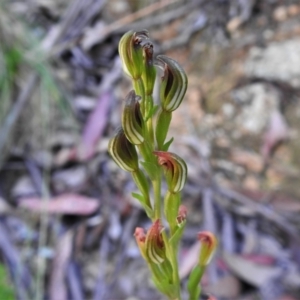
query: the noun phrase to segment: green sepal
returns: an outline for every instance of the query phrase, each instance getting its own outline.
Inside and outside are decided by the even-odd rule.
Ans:
[[[157,146],[159,150],[162,150],[164,144],[169,128],[170,123],[172,118],[172,113],[161,109],[158,113],[156,124],[156,128],[155,130]]]
[[[190,274],[188,281],[187,287],[189,294],[189,300],[192,300],[199,299],[199,298],[201,291],[200,282],[205,270],[205,268],[198,265],[194,267],[194,268]]]
[[[168,190],[165,196],[164,201],[164,212],[165,216],[170,228],[171,234],[172,235],[174,234],[177,228],[177,216],[180,203],[181,200],[180,193],[172,193]]]
[[[177,223],[177,227],[174,234],[171,237],[169,242],[172,246],[173,248],[177,249],[178,245],[183,234],[185,229],[186,221],[183,221],[179,226]]]
[[[173,136],[169,141],[164,144],[162,148],[162,151],[168,151],[168,150],[174,139]]]
[[[151,181],[155,180],[156,177],[159,171],[159,169],[157,165],[151,162],[147,161],[141,161],[141,163],[143,167],[149,176]]]
[[[154,214],[153,209],[146,204],[147,201],[146,201],[144,196],[140,194],[133,192],[132,193],[132,197],[136,199],[137,199],[144,209],[147,215],[150,219],[153,219],[154,218]]]

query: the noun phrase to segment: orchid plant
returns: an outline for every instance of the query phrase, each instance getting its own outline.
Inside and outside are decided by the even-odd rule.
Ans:
[[[132,177],[138,188],[139,193],[132,193],[133,197],[137,199],[152,223],[151,227],[146,231],[139,227],[135,229],[134,235],[142,256],[146,262],[152,275],[153,281],[157,289],[171,300],[181,300],[181,285],[178,267],[178,248],[186,224],[187,210],[185,206],[181,204],[181,192],[187,180],[187,166],[184,160],[176,154],[168,151],[173,139],[166,140],[173,112],[180,106],[186,91],[188,82],[186,74],[181,66],[174,60],[164,55],[160,55],[154,58],[153,44],[150,39],[147,30],[137,32],[129,31],[121,39],[119,45],[119,52],[125,73],[132,79],[134,89],[129,93],[125,99],[122,117],[122,125],[116,132],[109,144],[109,153],[120,168],[131,173]],[[190,273],[187,285],[190,300],[199,299],[201,291],[200,281],[216,247],[217,241],[214,235],[209,232],[201,232],[197,235],[201,245],[198,263]],[[163,75],[160,79],[160,104],[155,104],[153,98],[153,90],[157,78],[156,74],[157,68],[161,68]],[[162,181],[165,177],[167,188],[166,194],[162,196]]]

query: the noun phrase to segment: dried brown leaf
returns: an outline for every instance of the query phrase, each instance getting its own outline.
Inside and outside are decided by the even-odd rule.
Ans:
[[[62,194],[58,196],[48,200],[40,198],[35,197],[29,198],[25,198],[21,200],[19,206],[29,210],[33,212],[40,213],[46,211],[51,214],[63,214],[80,215],[84,216],[85,215],[89,215],[93,213],[98,209],[99,205],[99,200],[97,199],[84,196],[77,194],[69,194],[65,193],[67,194]]]

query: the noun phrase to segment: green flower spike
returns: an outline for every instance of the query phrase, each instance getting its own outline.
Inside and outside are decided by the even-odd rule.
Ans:
[[[145,30],[137,32],[130,31],[123,35],[120,41],[119,46],[119,53],[123,64],[123,68],[126,74],[127,74],[134,79],[137,79],[141,77],[143,70],[143,51],[142,42],[148,39],[148,32]]]
[[[119,128],[116,133],[114,137],[110,140],[108,147],[108,150],[110,154],[118,166],[124,170],[130,172],[136,172],[138,169],[138,157],[136,149],[134,145],[130,143],[125,134],[122,128]]]
[[[159,62],[163,65],[164,71],[164,76],[163,74],[160,90],[160,97],[162,104],[163,110],[168,111],[166,112],[171,112],[177,109],[181,103],[185,94],[187,87],[188,82],[187,77],[184,71],[180,65],[174,60],[168,57],[160,54],[157,58]]]
[[[174,153],[162,151],[154,151],[153,153],[157,156],[159,165],[161,165],[163,168],[167,183],[170,192],[172,193],[176,193],[180,192],[183,188],[185,184],[187,177],[187,166],[184,160]]]
[[[125,100],[125,105],[122,116],[122,126],[125,134],[127,138],[132,144],[137,145],[143,143],[144,139],[144,121],[140,109],[140,105],[138,101],[140,97],[136,95],[133,89],[127,96]]]

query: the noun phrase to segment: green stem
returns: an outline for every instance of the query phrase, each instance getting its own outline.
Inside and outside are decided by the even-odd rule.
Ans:
[[[150,143],[154,146],[155,139],[154,138],[153,121],[152,114],[151,116],[153,109],[153,96],[151,95],[146,95],[145,101],[146,105],[145,103],[146,119],[147,117],[146,124],[147,132],[149,139]]]
[[[133,78],[133,83],[134,89],[137,95],[141,96],[142,100],[141,101],[141,111],[144,119],[145,119],[146,113],[145,95],[145,90],[143,82],[141,76],[140,78],[134,79]]]
[[[189,300],[194,300],[199,298],[201,292],[201,288],[200,283],[202,277],[205,271],[206,267],[202,265],[197,265],[192,271],[190,274],[188,282],[187,287],[189,294]]]
[[[161,219],[161,172],[159,168],[158,167],[157,175],[155,179],[152,182],[154,194],[154,211],[155,219]]]
[[[180,281],[178,268],[177,253],[177,249],[174,248],[169,242],[169,240],[165,231],[163,231],[162,234],[163,238],[166,248],[167,256],[170,261],[173,271],[173,283],[176,288],[176,293],[177,297],[174,299],[170,299],[171,300],[175,300],[175,299],[180,300],[181,300],[180,285]]]

